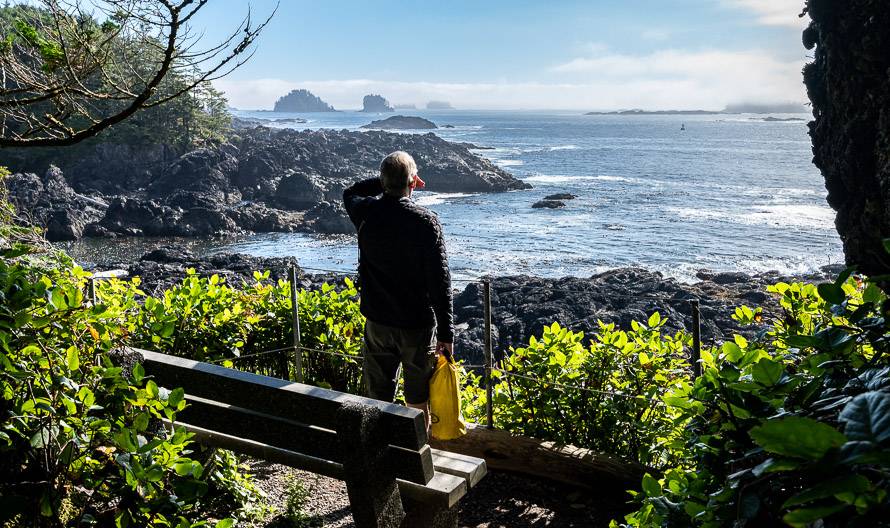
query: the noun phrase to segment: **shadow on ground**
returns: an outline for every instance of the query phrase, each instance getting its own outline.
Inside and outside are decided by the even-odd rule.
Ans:
[[[611,519],[621,519],[630,508],[627,504],[628,495],[621,489],[604,493],[581,492],[574,488],[524,476],[501,472],[490,472],[460,503],[460,526],[470,528],[532,528],[545,527],[549,528],[578,527],[590,528],[607,527]]]

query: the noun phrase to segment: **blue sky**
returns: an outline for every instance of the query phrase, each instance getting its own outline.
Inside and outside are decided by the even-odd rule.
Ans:
[[[797,18],[804,0],[570,0],[326,1],[284,1],[260,41],[253,60],[218,84],[229,96],[232,105],[241,108],[270,108],[276,98],[293,88],[306,87],[338,108],[356,108],[365,92],[380,92],[395,103],[423,104],[430,99],[445,99],[463,108],[527,108],[604,109],[638,107],[647,108],[721,108],[728,103],[805,101],[799,72],[807,56],[800,43],[800,32],[807,21]],[[249,5],[241,0],[212,0],[195,23],[195,29],[205,31],[208,44],[236,26]],[[252,0],[255,17],[270,12],[275,3],[268,0]]]

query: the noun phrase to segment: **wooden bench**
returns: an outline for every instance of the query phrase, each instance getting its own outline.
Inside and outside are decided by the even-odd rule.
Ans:
[[[129,349],[141,355],[144,370],[158,385],[169,389],[184,387],[188,407],[177,415],[177,423],[195,434],[195,439],[205,445],[223,448],[346,481],[356,527],[457,527],[456,503],[487,473],[484,459],[433,449],[429,445],[422,412],[398,405],[144,350]]]

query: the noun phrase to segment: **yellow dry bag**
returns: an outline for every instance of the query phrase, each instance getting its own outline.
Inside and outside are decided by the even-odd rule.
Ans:
[[[450,440],[458,438],[466,434],[466,425],[461,414],[458,372],[458,367],[447,360],[444,356],[440,354],[437,365],[430,382],[430,395],[431,433],[434,438],[441,440]]]

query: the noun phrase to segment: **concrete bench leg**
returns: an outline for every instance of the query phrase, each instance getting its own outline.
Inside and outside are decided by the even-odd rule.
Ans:
[[[419,527],[430,528],[458,528],[458,514],[457,507],[445,508],[403,499],[403,503],[406,514],[405,518],[401,525],[401,528],[415,528]]]
[[[343,470],[353,517],[356,528],[395,528],[400,527],[405,516],[393,469],[385,463],[388,444],[380,427],[380,409],[355,403],[347,402],[339,409],[337,417],[337,430],[339,446],[343,462]]]

